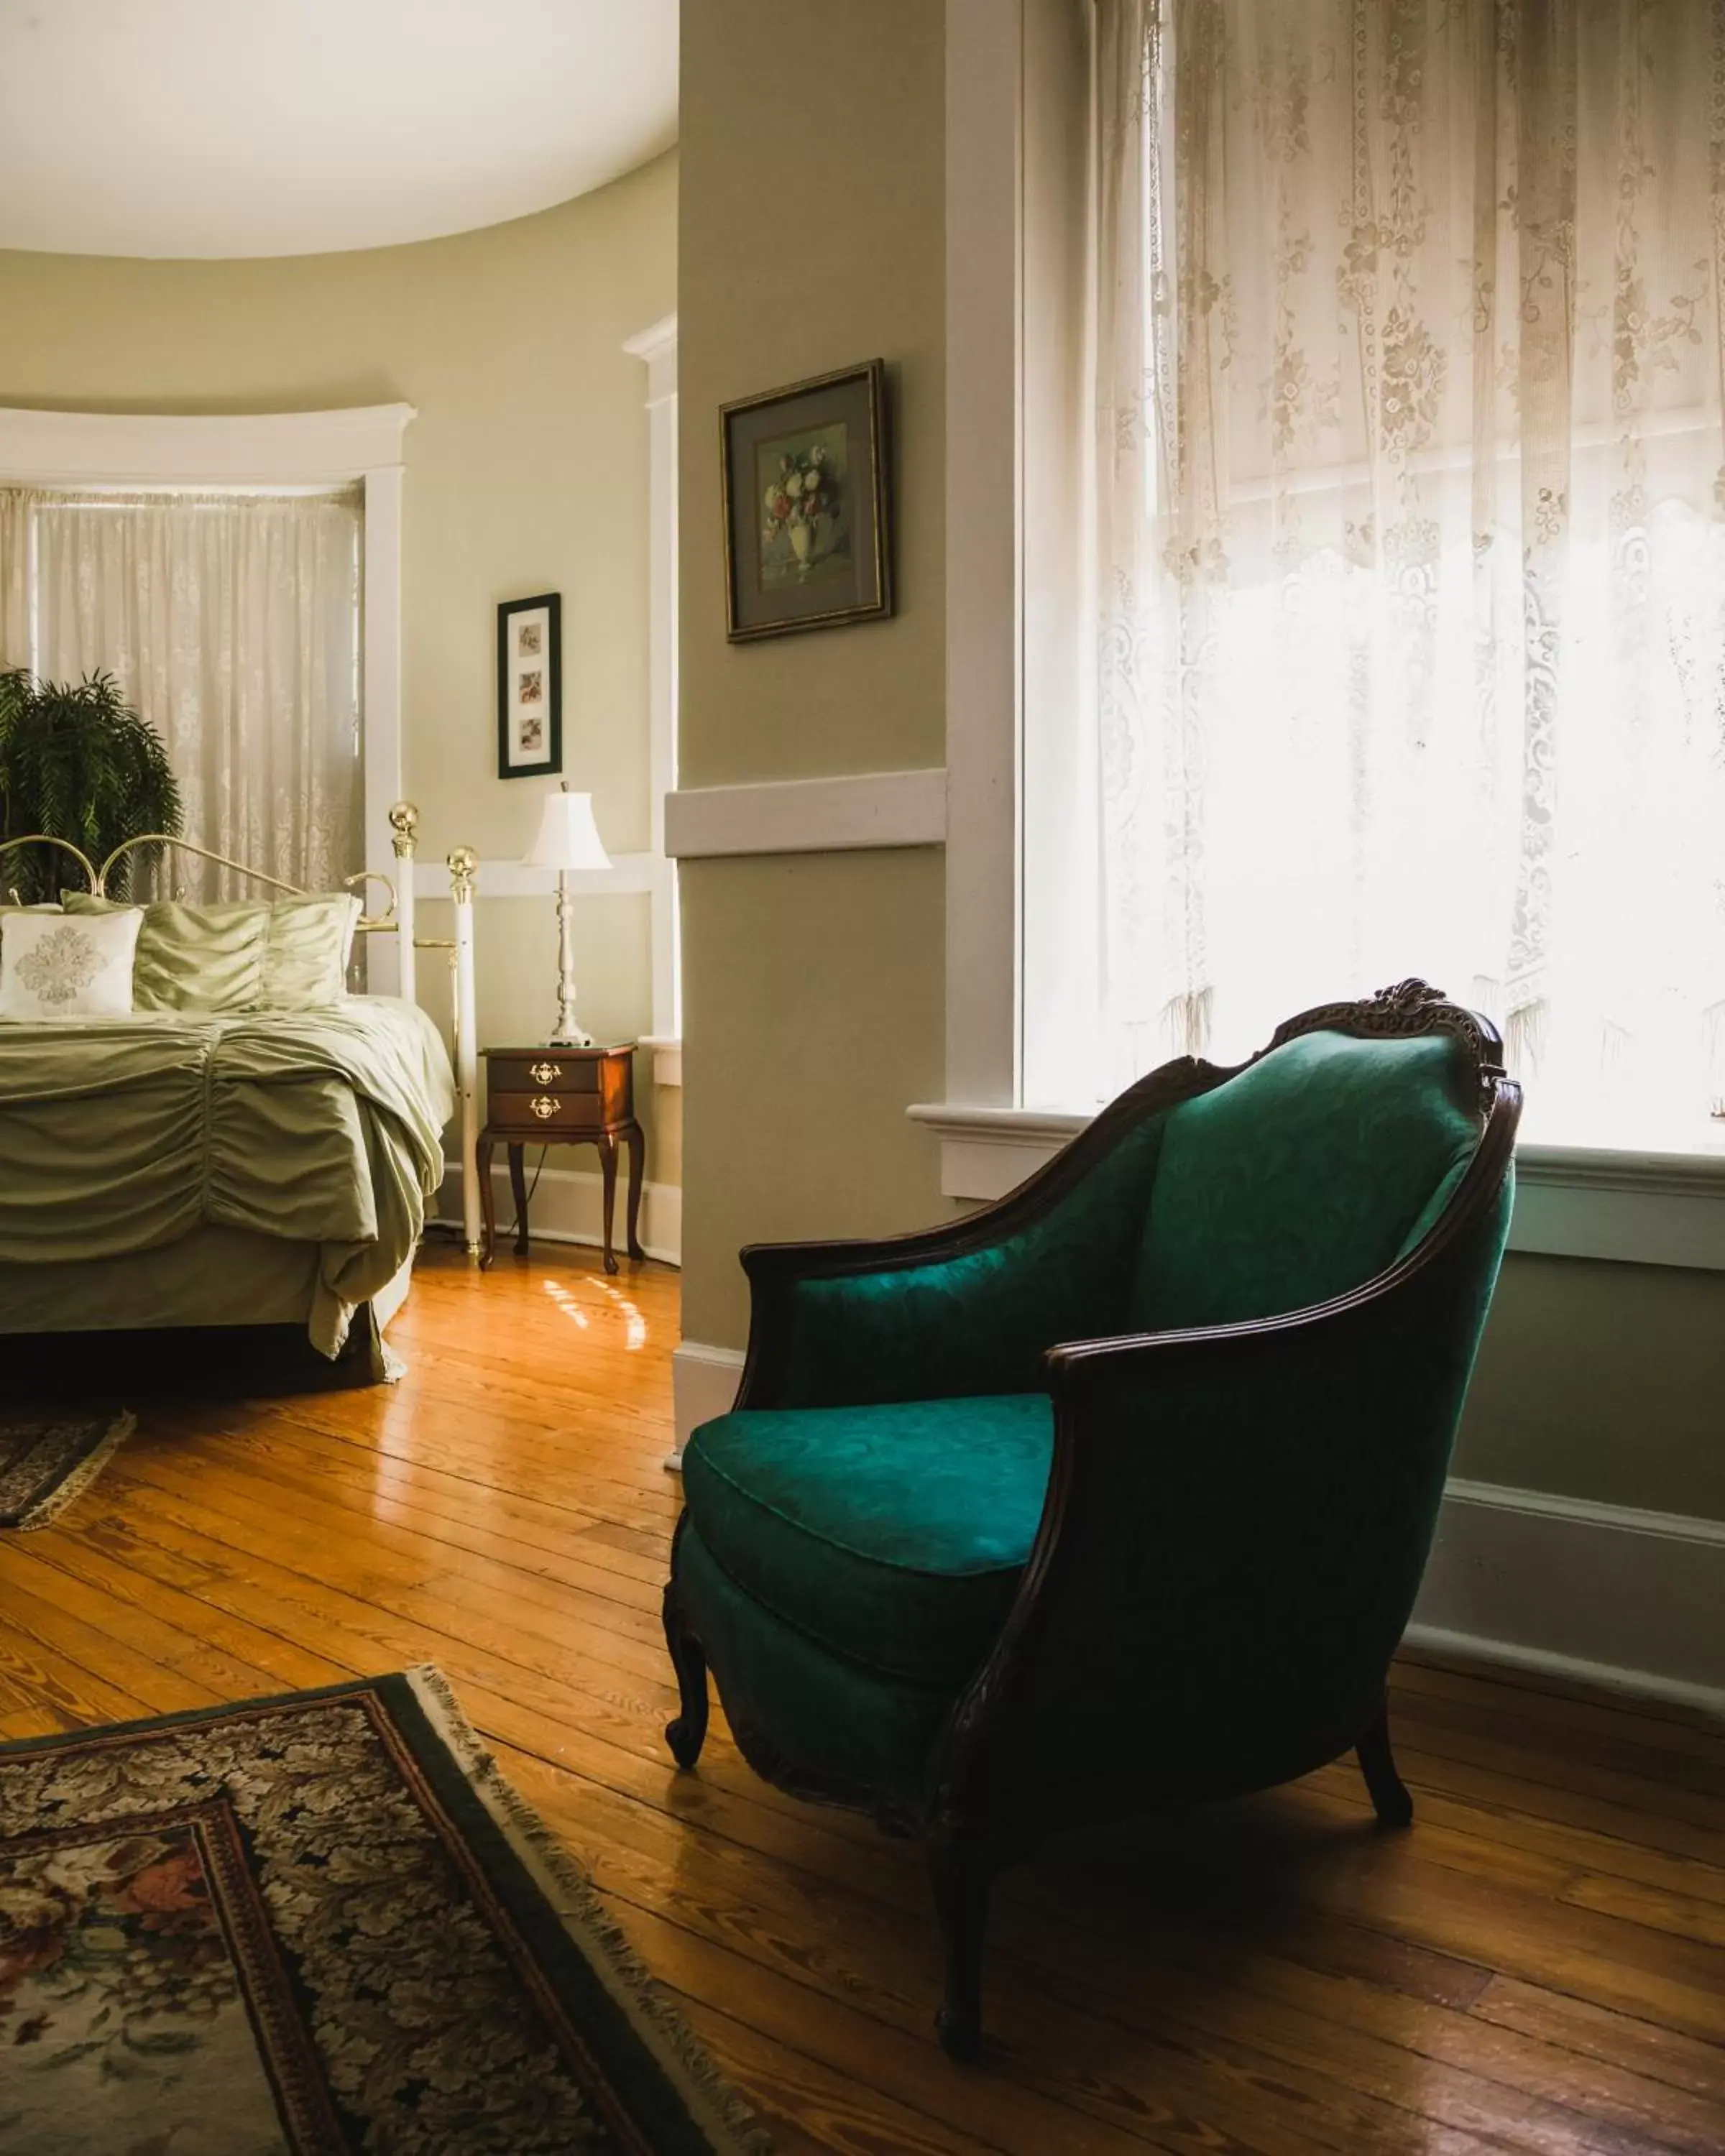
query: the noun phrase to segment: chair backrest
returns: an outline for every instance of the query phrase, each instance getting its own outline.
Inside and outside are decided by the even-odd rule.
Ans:
[[[1476,1068],[1461,1043],[1447,1032],[1385,1040],[1317,1030],[1286,1042],[1212,1091],[1168,1113],[1128,1310],[1132,1329],[1158,1330],[1238,1322],[1301,1308],[1358,1287],[1410,1247],[1435,1217],[1472,1156],[1480,1134]]]

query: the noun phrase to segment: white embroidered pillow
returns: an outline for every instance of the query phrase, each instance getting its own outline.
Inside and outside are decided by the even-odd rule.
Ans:
[[[142,911],[131,907],[104,915],[81,916],[8,910],[0,913],[0,1020],[31,1021],[129,1015],[132,1009],[132,973]]]

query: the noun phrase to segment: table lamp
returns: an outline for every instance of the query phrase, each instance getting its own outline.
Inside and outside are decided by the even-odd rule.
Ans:
[[[560,791],[545,797],[539,829],[524,863],[558,871],[557,912],[559,947],[558,1016],[547,1045],[592,1046],[592,1037],[579,1024],[574,1011],[573,910],[569,880],[572,873],[608,869],[612,865],[596,829],[590,793],[570,792],[566,781]]]

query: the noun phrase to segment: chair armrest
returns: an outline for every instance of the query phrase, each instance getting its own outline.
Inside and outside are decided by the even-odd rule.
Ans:
[[[990,1220],[973,1229],[969,1221],[906,1240],[915,1250],[893,1242],[751,1246],[742,1255],[751,1287],[751,1327],[737,1408],[779,1408],[847,1405],[1040,1389],[1042,1340],[1014,1340],[1008,1316],[1034,1301],[1038,1267],[1024,1235]]]
[[[741,1254],[752,1287],[751,1341],[737,1404],[743,1408],[871,1404],[896,1400],[1041,1389],[1041,1353],[1058,1340],[1103,1330],[1117,1321],[1142,1226],[1165,1108],[1224,1075],[1187,1059],[1159,1070],[1118,1099],[1042,1170],[1000,1201],[933,1229],[885,1240],[752,1245]]]
[[[1060,1345],[1045,1358],[1055,1418],[1055,1458],[1044,1517],[1019,1594],[996,1646],[957,1708],[936,1773],[946,1804],[985,1814],[1009,1792],[1041,1820],[1084,1816],[1111,1803],[1194,1799],[1290,1779],[1347,1748],[1368,1716],[1413,1604],[1434,1530],[1456,1425],[1507,1231],[1516,1101],[1493,1116],[1451,1204],[1414,1251],[1357,1291],[1307,1309],[1248,1324]]]

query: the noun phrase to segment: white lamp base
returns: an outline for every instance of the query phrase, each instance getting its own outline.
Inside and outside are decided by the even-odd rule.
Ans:
[[[574,1013],[575,983],[573,955],[573,909],[567,873],[559,873],[557,905],[559,951],[558,1009],[557,1020],[549,1038],[548,1046],[592,1047],[593,1037],[581,1026]]]

